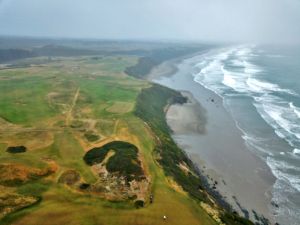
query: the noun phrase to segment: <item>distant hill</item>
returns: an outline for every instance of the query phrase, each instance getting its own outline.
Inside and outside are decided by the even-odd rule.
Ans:
[[[17,49],[0,49],[0,63],[14,60],[26,58],[33,57],[37,56],[36,55],[36,53],[31,50]]]
[[[41,47],[29,49],[0,49],[0,63],[7,62],[20,59],[35,57],[42,56],[59,56],[66,57],[70,56],[91,55],[97,55],[101,53],[100,51],[95,51],[83,49],[77,49],[69,47],[62,46],[56,45],[47,45]]]
[[[147,50],[115,50],[111,51],[103,50],[95,50],[76,48],[69,47],[65,46],[55,45],[50,44],[52,45],[47,45],[30,49],[21,49],[17,48],[7,49],[0,49],[0,63],[4,63],[16,60],[27,58],[43,56],[71,57],[82,56],[105,55],[135,55],[142,56],[147,55]]]
[[[59,56],[63,57],[80,56],[86,56],[101,55],[105,56],[114,55],[134,55],[140,58],[138,65],[133,66],[126,71],[129,74],[136,77],[141,77],[148,73],[154,66],[159,64],[164,61],[200,50],[204,47],[210,47],[202,44],[192,43],[186,44],[182,43],[164,42],[134,41],[124,40],[120,41],[112,40],[97,40],[75,39],[44,39],[20,37],[6,37],[0,36],[0,63],[5,63],[16,60],[33,57],[46,56]]]

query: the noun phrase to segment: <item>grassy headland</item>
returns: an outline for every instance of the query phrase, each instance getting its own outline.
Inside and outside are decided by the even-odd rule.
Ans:
[[[249,225],[254,224],[250,221],[243,218],[227,209],[224,209],[217,205],[210,197],[201,181],[201,180],[192,162],[176,144],[170,135],[171,132],[166,122],[165,115],[165,111],[168,106],[172,104],[182,104],[186,102],[186,99],[180,93],[165,87],[155,84],[151,88],[143,89],[137,100],[135,114],[146,122],[151,128],[156,136],[156,145],[154,151],[154,156],[163,168],[167,176],[171,176],[190,196],[200,202],[205,202],[218,210],[220,219],[224,224]]]

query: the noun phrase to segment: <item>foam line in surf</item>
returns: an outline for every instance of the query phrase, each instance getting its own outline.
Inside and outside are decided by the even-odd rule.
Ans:
[[[290,102],[289,105],[290,107],[294,112],[297,116],[299,119],[300,117],[300,108],[296,107],[293,103],[294,102]]]
[[[295,148],[293,151],[293,154],[297,154],[300,155],[300,149]]]
[[[278,179],[284,180],[285,182],[289,183],[291,187],[295,188],[299,193],[300,191],[300,178],[298,175],[300,171],[300,168],[288,164],[282,161],[274,159],[273,157],[267,157],[267,163],[271,169],[274,175]],[[293,171],[293,173],[290,172]]]
[[[285,138],[289,138],[289,136],[293,136],[298,139],[300,139],[300,127],[299,123],[296,122],[298,118],[295,115],[293,110],[289,107],[287,107],[288,104],[277,105],[275,102],[276,102],[276,98],[274,98],[274,102],[269,102],[266,100],[262,99],[260,104],[255,104],[256,107],[262,109],[266,120],[275,130],[279,130],[277,132],[282,139],[283,135]],[[268,118],[266,118],[267,115]]]

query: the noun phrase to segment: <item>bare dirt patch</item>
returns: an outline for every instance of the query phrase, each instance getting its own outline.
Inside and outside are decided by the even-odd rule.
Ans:
[[[18,185],[47,176],[55,172],[57,168],[53,166],[48,166],[47,168],[41,169],[33,168],[19,164],[13,163],[15,164],[6,163],[4,164],[0,164],[0,183],[1,185],[10,186],[14,186]]]
[[[68,170],[64,171],[61,175],[58,180],[58,183],[62,183],[70,186],[75,184],[79,182],[81,178],[80,174],[75,170]]]

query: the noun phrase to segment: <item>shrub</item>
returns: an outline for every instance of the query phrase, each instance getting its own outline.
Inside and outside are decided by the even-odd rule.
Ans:
[[[138,200],[134,202],[134,204],[136,208],[140,208],[144,207],[144,201],[142,200]]]
[[[86,163],[91,166],[92,165],[100,163],[104,160],[109,151],[113,151],[116,153],[110,157],[106,165],[107,170],[110,172],[116,172],[125,177],[129,182],[133,179],[138,179],[142,178],[143,173],[140,162],[138,159],[138,150],[136,146],[132,144],[126,142],[118,141],[113,141],[101,147],[94,148],[87,152],[83,158]]]

